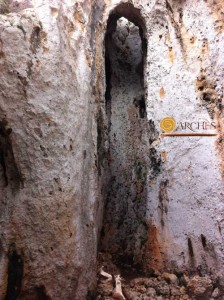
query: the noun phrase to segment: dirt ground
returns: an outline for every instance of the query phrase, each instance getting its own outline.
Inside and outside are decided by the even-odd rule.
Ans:
[[[105,256],[99,260],[98,284],[96,299],[99,300],[111,300],[115,299],[128,300],[194,300],[211,300],[215,299],[222,300],[224,299],[223,292],[218,279],[211,276],[190,275],[182,273],[178,273],[174,274],[166,272],[162,273],[156,271],[148,276],[143,273],[137,272],[137,268],[132,267],[129,265],[125,265],[118,269],[116,265],[112,263],[109,256],[105,259]],[[110,275],[112,277],[106,277]]]

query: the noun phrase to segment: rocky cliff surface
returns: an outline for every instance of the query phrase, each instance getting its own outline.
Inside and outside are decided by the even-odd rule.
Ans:
[[[224,18],[224,6],[222,1],[205,0],[138,0],[132,1],[20,0],[0,0],[0,9],[0,223],[0,299],[58,300],[83,299],[96,288],[97,248],[109,254],[118,266],[127,257],[127,263],[147,273],[156,271],[185,272],[202,276],[213,275],[221,282],[224,276],[223,232],[224,228],[223,151],[223,134]],[[160,121],[167,116],[172,116],[183,127],[185,123],[215,122],[217,136],[161,137]]]

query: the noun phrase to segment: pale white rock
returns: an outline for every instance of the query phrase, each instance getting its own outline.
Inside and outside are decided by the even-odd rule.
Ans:
[[[5,299],[12,264],[18,269],[16,291],[21,291],[20,299],[38,300],[85,299],[88,292],[94,290],[96,283],[97,249],[103,224],[108,224],[103,216],[103,208],[110,186],[110,160],[107,155],[111,145],[108,133],[108,117],[105,106],[106,82],[105,78],[104,39],[109,15],[122,1],[128,5],[119,11],[125,18],[141,23],[147,43],[147,51],[144,63],[144,80],[146,113],[143,120],[138,120],[138,112],[134,112],[133,102],[137,89],[115,90],[120,108],[113,102],[114,120],[129,110],[132,121],[128,120],[126,115],[112,130],[118,137],[117,143],[126,147],[130,142],[130,149],[134,149],[144,164],[133,169],[133,152],[130,153],[131,163],[122,157],[127,149],[118,153],[117,160],[123,164],[123,172],[119,174],[121,183],[125,182],[124,173],[132,174],[130,196],[125,205],[127,220],[123,215],[124,231],[108,226],[109,233],[118,232],[124,239],[130,227],[134,232],[133,239],[127,239],[125,251],[131,254],[134,261],[141,264],[145,270],[194,271],[198,270],[205,276],[209,271],[223,282],[224,276],[223,229],[224,196],[223,187],[223,121],[222,108],[224,64],[224,26],[222,14],[224,10],[222,1],[188,0],[184,1],[142,0],[125,1],[113,0],[98,1],[58,0],[1,1],[0,32],[0,238],[0,299]],[[196,122],[203,119],[219,122],[218,136],[208,137],[161,137],[160,120],[166,116],[173,116],[177,122]],[[116,205],[106,212],[109,218],[116,219],[122,199],[112,199]],[[127,132],[132,122],[141,122],[135,137],[136,147],[132,148],[133,136]],[[134,198],[136,191],[141,192],[143,187],[144,205],[138,202],[134,206],[130,200]],[[144,170],[144,184],[140,184],[137,177]],[[133,20],[134,10],[127,8],[132,5],[139,10]],[[121,41],[126,37],[126,33],[120,36]],[[134,54],[139,51],[137,45]]]
[[[164,272],[162,275],[162,279],[163,277],[168,283],[177,284],[178,282],[177,276],[174,274],[172,274]]]
[[[220,290],[217,288],[216,287],[212,293],[212,298],[216,299],[217,298],[220,296]]]

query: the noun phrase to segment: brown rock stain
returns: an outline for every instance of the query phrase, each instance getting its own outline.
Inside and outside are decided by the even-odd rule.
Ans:
[[[197,44],[197,40],[196,37],[191,34],[185,26],[182,21],[180,25],[181,43],[183,51],[184,57],[185,59],[192,55],[196,56],[197,51],[196,48]]]
[[[196,39],[193,35],[190,39],[190,43],[193,44],[195,43]]]
[[[224,1],[222,0],[208,0],[206,1],[208,6],[211,10],[212,15],[213,14],[215,21],[215,30],[219,31],[217,32],[222,32],[224,29]]]
[[[86,62],[89,67],[91,67],[92,63],[91,53],[87,50],[86,49],[85,54]]]
[[[171,24],[172,24],[175,31],[176,36],[179,41],[180,46],[182,51],[183,59],[186,61],[188,57],[189,56],[193,54],[194,56],[197,55],[197,56],[200,54],[196,54],[197,38],[189,32],[189,31],[186,27],[183,21],[183,17],[182,13],[179,12],[178,14],[179,16],[178,20],[175,20],[173,13],[168,16],[170,16]]]
[[[75,26],[71,20],[68,20],[70,19],[66,16],[63,17],[64,23],[64,29],[67,33],[70,39],[73,34],[75,30]]]
[[[200,97],[202,101],[202,105],[206,108],[210,116],[216,123],[217,134],[217,138],[215,144],[220,157],[219,164],[222,177],[224,178],[224,137],[223,114],[223,110],[222,105],[223,99],[220,99],[217,94],[215,89],[217,85],[213,83],[208,80],[206,76],[205,70],[202,69],[200,75],[197,79],[195,83],[196,88]]]
[[[159,230],[153,222],[154,221],[150,220],[148,226],[148,239],[146,244],[145,255],[146,258],[145,269],[161,270],[164,266],[164,262],[163,255],[162,246],[159,241],[160,234]]]
[[[50,8],[51,12],[51,15],[55,18],[57,18],[58,14],[58,9],[54,7],[52,7]]]
[[[201,69],[200,74],[197,78],[195,82],[195,86],[200,99],[201,99],[202,103],[202,107],[203,105],[207,110],[211,118],[214,119],[215,115],[218,98],[215,89],[215,84],[214,84],[207,79],[205,72],[205,70]]]
[[[182,20],[181,24],[180,29],[182,39],[184,42],[186,46],[190,44],[192,44],[192,37],[189,33]]]
[[[172,45],[169,31],[166,35],[165,39],[165,43],[167,47],[168,45],[168,58],[171,63],[173,63],[175,59],[175,55]]]
[[[209,51],[209,49],[208,40],[206,39],[204,39],[202,44],[202,48],[201,52],[202,56],[204,56],[208,55]]]
[[[74,24],[70,21],[68,25],[68,32],[70,38],[71,36],[75,30]]]
[[[49,52],[49,48],[48,48],[44,46],[43,47],[43,51],[44,53],[48,53]]]
[[[82,31],[85,29],[85,20],[82,9],[79,3],[76,3],[76,7],[73,17],[74,15],[74,18],[75,22]]]
[[[168,52],[168,57],[171,63],[173,64],[175,59],[175,54],[173,50],[173,47],[169,47]]]
[[[170,34],[171,33],[167,32],[165,38],[166,43],[170,43],[171,37],[170,39]],[[162,39],[162,36],[161,37]]]
[[[165,98],[166,94],[166,92],[164,88],[162,86],[159,93],[160,97],[161,98]]]

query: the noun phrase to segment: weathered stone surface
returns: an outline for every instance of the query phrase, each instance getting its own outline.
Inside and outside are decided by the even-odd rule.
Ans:
[[[178,282],[177,276],[174,274],[172,274],[164,272],[162,275],[163,278],[169,283],[177,284]]]
[[[212,298],[216,299],[219,298],[220,294],[220,290],[217,288],[216,287],[212,293]]]
[[[1,77],[0,84],[1,154],[0,179],[1,192],[1,266],[8,265],[9,250],[12,244],[23,262],[23,274],[17,274],[17,281],[23,280],[19,287],[21,299],[84,299],[88,289],[92,289],[96,281],[96,265],[97,233],[99,229],[101,204],[97,198],[97,182],[95,176],[96,170],[94,158],[96,135],[94,121],[91,75],[91,69],[86,60],[92,60],[88,35],[89,35],[91,19],[91,6],[81,7],[79,3],[70,4],[59,1],[33,1],[34,8],[23,9],[19,12],[0,16],[0,61]],[[0,269],[1,287],[0,299],[4,299],[4,293],[15,295],[14,286],[5,285],[6,277],[10,281],[14,275],[7,272],[7,267]]]
[[[0,6],[0,214],[0,300],[11,296],[29,300],[48,299],[85,299],[89,289],[93,290],[96,284],[96,271],[97,249],[102,223],[105,229],[104,249],[114,255],[114,259],[129,255],[126,265],[132,265],[149,273],[156,270],[174,272],[187,271],[205,275],[209,272],[223,283],[224,275],[223,232],[224,228],[223,215],[224,206],[223,179],[223,94],[224,52],[223,15],[224,9],[222,1],[185,0],[181,1],[149,0],[122,1],[123,5],[116,8],[121,2],[117,0],[64,0],[14,1],[1,0]],[[143,72],[144,82],[132,77],[129,83],[113,74],[111,90],[112,119],[108,118],[105,96],[108,71],[105,67],[104,52],[104,41],[109,15],[114,12],[136,23],[119,31],[116,38],[118,52],[128,43],[133,46],[133,31],[137,25],[142,28],[143,40],[147,42],[147,52],[144,48]],[[164,116],[173,116],[177,122],[207,120],[217,122],[218,137],[161,137],[159,123]],[[137,63],[136,56],[125,58],[121,55],[120,67],[122,72],[122,63],[130,61],[132,66]],[[140,105],[143,91],[146,111]],[[116,176],[115,185],[111,187],[111,175]],[[142,67],[139,63],[135,75],[142,72]],[[109,199],[105,212],[103,221],[103,205]],[[107,197],[114,190],[119,197]],[[110,130],[110,119],[115,126]],[[112,141],[115,133],[118,139]],[[16,283],[12,275],[16,273]],[[131,55],[132,48],[126,54]]]
[[[194,276],[189,278],[188,284],[186,288],[175,282],[168,284],[167,283],[164,278],[142,277],[139,276],[134,279],[130,281],[128,279],[122,278],[122,290],[124,295],[126,299],[130,300],[145,299],[150,300],[159,299],[176,300],[203,299],[222,299],[221,296],[220,290],[217,288],[214,289],[214,283],[210,278],[206,277]],[[104,297],[113,297],[110,299],[116,299],[112,293],[113,285],[111,281],[110,282],[100,277],[99,282],[97,293],[97,299],[104,299]]]
[[[190,293],[191,294],[195,297],[197,298],[210,299],[212,294],[212,282],[210,278],[204,277],[195,276],[189,281],[187,287]]]

